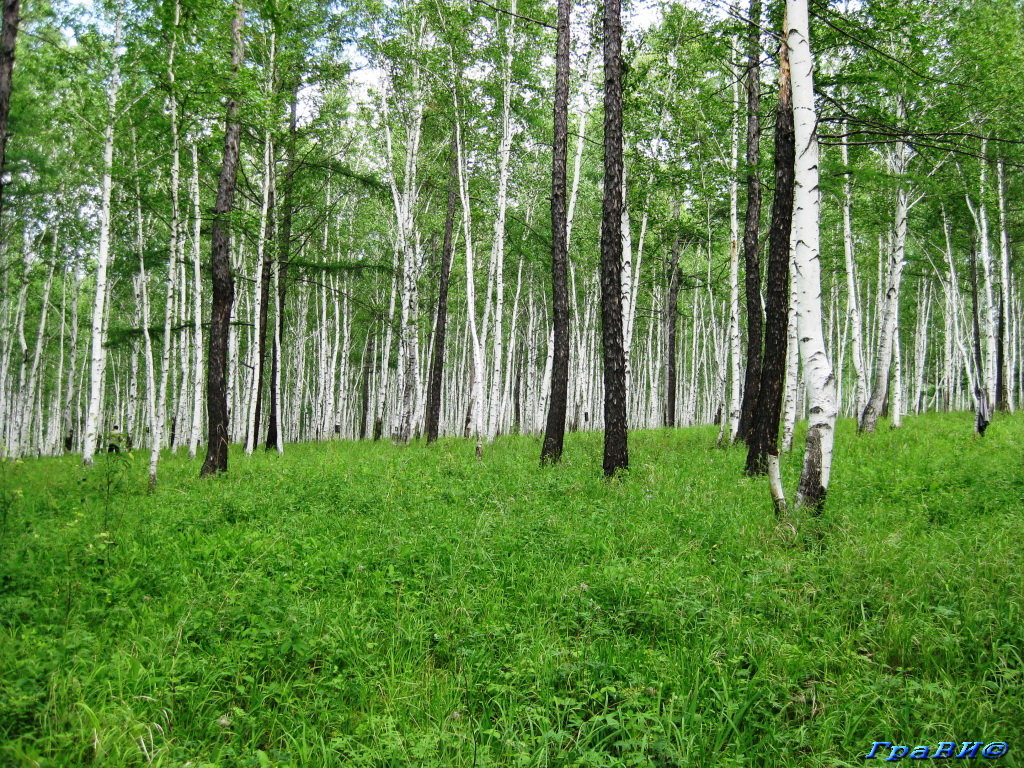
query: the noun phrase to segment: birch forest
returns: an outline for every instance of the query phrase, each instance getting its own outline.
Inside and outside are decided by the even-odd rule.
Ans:
[[[0,0],[0,766],[203,767],[834,768],[885,758],[1014,758],[1024,726],[1024,549],[1024,203],[1024,0]]]
[[[790,449],[795,423],[808,416],[829,435],[837,414],[872,432],[883,414],[895,429],[907,413],[976,410],[979,433],[998,411],[1012,411],[1023,390],[1020,269],[1022,10],[1016,2],[856,2],[812,5],[809,17],[784,17],[783,3],[626,5],[620,25],[620,200],[609,200],[604,6],[542,2],[275,2],[213,9],[171,0],[157,3],[5,3],[2,72],[4,162],[0,312],[0,421],[4,456],[19,457],[118,450],[150,451],[153,483],[160,452],[225,451],[207,469],[226,470],[227,444],[283,452],[291,442],[469,437],[479,457],[500,434],[544,434],[555,390],[569,431],[605,429],[607,290],[618,296],[614,329],[626,429],[716,424],[720,443],[747,439],[760,410],[762,379],[779,374],[781,448]],[[772,274],[769,242],[788,253]],[[795,201],[775,200],[780,187],[795,187]]]

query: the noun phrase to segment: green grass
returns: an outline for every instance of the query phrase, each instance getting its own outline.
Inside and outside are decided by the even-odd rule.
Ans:
[[[0,766],[439,766],[858,766],[875,739],[913,746],[955,740],[1010,741],[1009,766],[1024,754],[1024,417],[1000,417],[982,441],[972,435],[970,414],[908,418],[904,429],[857,437],[851,423],[840,424],[832,489],[824,516],[778,525],[763,479],[742,479],[743,450],[714,448],[715,429],[640,432],[631,435],[632,472],[611,484],[600,479],[600,434],[571,435],[563,467],[541,470],[536,438],[502,438],[477,462],[468,443],[451,440],[433,446],[341,443],[289,446],[286,456],[232,454],[230,475],[200,482],[197,462],[167,457],[156,494],[145,494],[146,457],[104,457],[88,472],[72,456],[0,466]],[[792,489],[801,456],[789,455],[783,470]]]

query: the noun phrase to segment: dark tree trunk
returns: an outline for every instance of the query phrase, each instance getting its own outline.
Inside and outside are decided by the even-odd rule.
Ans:
[[[554,123],[551,212],[552,232],[553,345],[553,353],[549,404],[545,434],[541,455],[541,464],[554,464],[560,461],[563,449],[567,407],[569,358],[568,261],[566,187],[567,169],[570,30],[570,0],[558,0],[557,44],[556,49],[556,83],[553,115]]]
[[[281,416],[279,412],[280,361],[281,351],[278,347],[284,340],[284,313],[287,281],[286,276],[291,254],[291,236],[293,208],[293,185],[295,170],[295,141],[297,130],[297,84],[292,94],[289,129],[289,139],[286,154],[287,169],[284,177],[282,215],[279,243],[278,268],[277,320],[279,331],[272,350],[271,371],[269,386],[269,408],[266,450],[273,450],[277,447]]]
[[[790,270],[790,237],[793,209],[795,145],[788,56],[786,43],[780,44],[780,95],[777,109],[774,141],[775,153],[775,195],[773,201],[767,274],[765,345],[756,404],[748,437],[748,452],[745,471],[750,475],[766,474],[769,455],[778,456],[778,437],[787,351]]]
[[[12,87],[12,78],[16,47],[16,38],[19,21],[19,8],[20,0],[3,0],[2,11],[2,31],[0,31],[0,220],[2,220],[3,207],[4,179],[6,160],[6,148],[9,135],[8,128],[9,107]]]
[[[512,432],[517,435],[521,434],[522,429],[521,425],[522,413],[521,415],[522,393],[522,375],[523,365],[518,365],[515,369],[514,401],[513,406],[513,427]]]
[[[456,211],[458,159],[456,141],[453,134],[451,145],[451,164],[438,289],[438,302],[436,314],[433,350],[428,385],[425,421],[426,439],[428,443],[435,441],[438,436],[440,416],[442,380],[447,328],[447,307],[453,246],[453,231]]]
[[[238,170],[241,126],[238,120],[239,103],[237,95],[233,94],[228,98],[224,150],[212,225],[211,265],[212,275],[212,308],[209,335],[207,385],[208,444],[206,457],[201,470],[201,477],[227,471],[229,434],[227,394],[227,352],[230,322],[234,295],[234,287],[230,261],[230,225],[229,216],[232,209]],[[232,23],[232,72],[236,75],[242,63],[244,52],[241,32],[244,21],[244,12],[240,3],[236,3],[236,13]]]
[[[666,405],[664,419],[664,427],[676,427],[677,362],[676,357],[677,325],[679,285],[679,264],[680,241],[678,231],[674,238],[671,250],[667,276],[668,294],[664,312],[665,334],[667,347],[666,398]],[[675,208],[675,214],[678,225],[679,205],[677,201]]]
[[[621,22],[621,0],[606,0],[603,29],[604,35],[605,108],[604,129],[604,193],[601,236],[602,333],[604,372],[604,414],[605,424],[603,469],[606,476],[613,476],[619,469],[628,469],[626,390],[626,370],[623,337],[622,304],[622,232],[623,152]]]
[[[748,39],[746,84],[747,98],[747,130],[746,134],[747,196],[743,245],[744,249],[746,308],[747,320],[747,362],[740,418],[736,438],[748,440],[758,398],[762,361],[762,326],[761,273],[759,253],[759,232],[761,209],[761,185],[759,172],[761,127],[760,122],[760,30],[761,0],[751,0]]]
[[[974,336],[973,343],[974,360],[977,373],[975,378],[976,416],[976,430],[979,435],[983,436],[991,420],[991,412],[989,400],[989,394],[985,386],[978,304],[978,283],[976,257],[976,252],[972,247],[970,261],[971,273],[972,311],[973,332]]]

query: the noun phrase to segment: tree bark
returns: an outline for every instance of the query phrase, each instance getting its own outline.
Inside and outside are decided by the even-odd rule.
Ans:
[[[795,147],[794,171],[793,254],[794,278],[793,305],[797,315],[800,348],[810,403],[810,408],[803,466],[797,493],[797,506],[820,511],[824,504],[829,485],[837,410],[835,377],[823,334],[819,242],[820,197],[818,164],[819,153],[816,129],[817,119],[814,100],[813,68],[807,0],[787,0],[788,21],[787,40],[791,56]]]
[[[790,261],[790,239],[793,209],[794,161],[795,147],[788,50],[784,41],[779,49],[780,69],[779,78],[780,94],[777,106],[774,141],[775,163],[775,186],[769,242],[764,350],[757,392],[758,396],[748,437],[748,452],[745,471],[750,475],[763,475],[769,470],[769,456],[778,456],[778,439],[787,356],[789,325]]]
[[[541,455],[541,464],[554,464],[560,461],[563,449],[568,393],[569,343],[569,317],[567,272],[568,260],[566,193],[567,175],[570,29],[570,0],[558,0],[558,12],[556,58],[556,84],[553,114],[554,126],[551,211],[552,235],[553,354],[551,385],[545,434]]]
[[[207,362],[207,386],[206,395],[208,430],[207,454],[200,475],[207,476],[228,471],[229,420],[227,397],[227,362],[229,331],[234,295],[234,285],[230,257],[231,240],[229,216],[232,210],[238,169],[241,127],[238,121],[239,97],[233,93],[228,98],[224,148],[211,232],[212,305]],[[232,25],[232,74],[236,77],[244,55],[242,36],[244,13],[241,3],[236,2],[236,10]]]
[[[6,152],[9,137],[8,120],[12,83],[13,68],[15,60],[17,31],[20,20],[19,13],[20,0],[3,0],[2,9],[2,30],[0,30],[0,222],[2,222],[5,184]]]
[[[604,36],[605,107],[604,130],[604,196],[602,216],[601,248],[602,330],[604,369],[604,451],[603,468],[605,476],[611,477],[619,470],[628,468],[626,397],[626,365],[623,338],[622,305],[622,222],[623,156],[621,22],[621,0],[606,0],[603,26]]]
[[[747,106],[746,156],[746,178],[747,196],[743,238],[747,327],[745,380],[737,438],[749,441],[757,403],[761,377],[763,337],[759,235],[762,195],[759,169],[761,128],[760,121],[760,60],[761,56],[760,33],[761,0],[750,0],[746,84]]]
[[[433,348],[428,385],[425,425],[426,439],[428,443],[435,441],[438,437],[440,417],[442,384],[447,328],[448,298],[453,247],[453,232],[457,200],[458,166],[457,149],[453,133],[451,152],[451,166],[438,288],[438,301],[436,313]]]

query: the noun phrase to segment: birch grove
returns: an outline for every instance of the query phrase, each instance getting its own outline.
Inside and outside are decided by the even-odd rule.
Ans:
[[[96,8],[60,42],[52,19],[23,19],[16,68],[0,66],[0,103],[9,76],[11,125],[38,125],[36,132],[0,129],[7,151],[0,211],[0,446],[5,458],[79,452],[85,465],[107,451],[143,451],[154,487],[162,453],[207,454],[207,472],[223,472],[230,451],[284,450],[290,442],[366,439],[470,438],[478,458],[502,434],[548,435],[543,461],[555,464],[566,450],[559,431],[605,430],[608,347],[622,346],[625,429],[715,425],[723,446],[748,441],[747,473],[762,473],[809,419],[800,502],[819,507],[829,482],[836,429],[914,428],[917,413],[974,410],[985,422],[1017,407],[1022,397],[1021,152],[1005,96],[1024,81],[1011,59],[989,59],[955,34],[975,19],[974,4],[909,2],[903,24],[928,45],[921,51],[883,41],[866,6],[829,9],[827,22],[806,17],[806,4],[787,1],[795,149],[761,135],[782,103],[776,4],[622,13],[622,123],[608,122],[617,53],[603,51],[604,5],[523,0],[441,5],[413,0],[345,11],[307,0],[273,15],[242,0],[229,9]],[[915,82],[912,72],[928,70],[952,82],[973,72],[983,95],[968,106],[952,90]],[[1019,8],[1000,0],[1008,21],[986,31],[1006,48],[1020,42]],[[622,133],[622,173],[606,172],[602,129]],[[63,45],[69,61],[47,93],[42,78]],[[795,174],[795,203],[773,200],[787,173]],[[814,54],[820,38],[829,77],[814,82]]]

